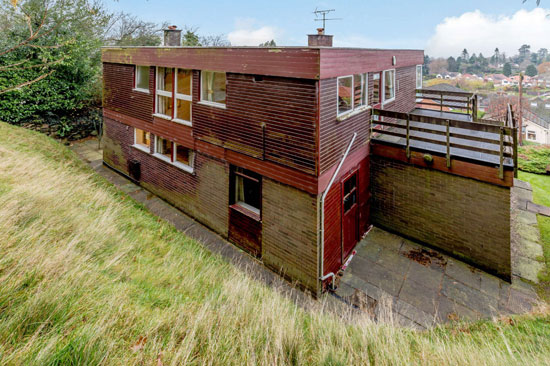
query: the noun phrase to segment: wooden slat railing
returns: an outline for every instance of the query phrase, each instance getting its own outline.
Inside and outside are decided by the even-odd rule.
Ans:
[[[476,94],[467,92],[459,92],[443,91],[420,89],[416,89],[416,98],[421,100],[417,103],[421,108],[424,107],[428,109],[438,110],[442,112],[445,107],[453,109],[454,112],[463,111],[468,115],[472,116],[472,120],[477,121],[478,119],[478,97]]]
[[[514,163],[514,170],[517,169],[517,128],[502,124],[494,124],[463,121],[384,110],[374,109],[372,114],[378,118],[372,122],[372,138],[384,140],[383,135],[403,138],[407,155],[410,159],[411,142],[414,141],[445,146],[446,152],[447,166],[451,168],[451,148],[460,149],[499,157],[499,178],[504,180],[504,166],[506,157],[512,159]],[[425,133],[429,135],[421,136],[417,133]],[[480,134],[480,132],[486,133],[494,135]],[[480,142],[489,146],[481,146]],[[415,135],[410,132],[417,132]],[[445,136],[439,139],[438,136]]]

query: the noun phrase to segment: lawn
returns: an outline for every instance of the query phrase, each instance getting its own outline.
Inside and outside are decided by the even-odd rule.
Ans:
[[[541,215],[537,215],[537,218],[541,235],[546,265],[546,270],[540,275],[542,283],[541,288],[541,295],[548,301],[550,301],[550,221],[550,217],[545,217]],[[545,175],[529,173],[520,171],[518,176],[521,180],[529,182],[532,186],[533,190],[533,201],[538,204],[550,206],[550,175]]]
[[[98,176],[65,147],[42,135],[0,123],[0,365],[370,365],[547,365],[550,358],[550,316],[546,306],[531,314],[469,324],[459,323],[422,332],[399,328],[388,322],[377,324],[362,316],[346,312],[337,316],[320,308],[306,310],[207,251],[198,244],[147,212],[143,207]]]

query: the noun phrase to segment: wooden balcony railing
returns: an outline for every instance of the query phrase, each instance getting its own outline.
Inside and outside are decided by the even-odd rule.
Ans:
[[[374,141],[378,140],[403,146],[406,150],[407,158],[410,158],[411,148],[427,151],[432,151],[445,154],[448,168],[450,168],[453,156],[466,158],[498,165],[500,179],[504,179],[504,171],[505,165],[514,168],[514,174],[517,175],[517,128],[513,114],[510,114],[510,121],[505,123],[484,123],[425,116],[412,113],[404,113],[385,110],[373,109],[372,136]]]
[[[466,92],[459,92],[443,91],[420,89],[416,89],[417,105],[421,108],[443,111],[447,111],[451,108],[453,112],[461,112],[470,115],[473,121],[478,121],[478,98],[477,94]]]

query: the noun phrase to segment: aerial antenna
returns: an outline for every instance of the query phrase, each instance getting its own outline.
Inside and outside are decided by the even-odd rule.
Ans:
[[[326,21],[337,20],[342,20],[342,18],[326,18],[326,15],[330,13],[335,11],[335,9],[331,9],[319,10],[316,8],[316,10],[312,13],[314,13],[316,17],[315,21],[322,21],[323,23],[323,29],[325,29],[325,27]],[[319,19],[319,16],[322,16],[322,19]]]

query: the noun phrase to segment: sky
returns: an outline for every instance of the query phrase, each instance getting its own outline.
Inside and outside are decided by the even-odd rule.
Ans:
[[[328,17],[341,20],[327,21],[326,33],[334,35],[334,46],[349,47],[422,49],[432,57],[458,56],[463,49],[467,48],[470,54],[482,52],[486,56],[492,55],[495,47],[512,56],[522,44],[530,44],[533,52],[543,47],[550,49],[550,0],[542,0],[539,8],[534,0],[529,0],[525,3],[520,0],[408,0],[404,1],[390,0],[377,1],[367,0],[314,1],[310,0],[248,0],[214,1],[156,0],[104,0],[108,8],[115,11],[123,11],[136,15],[145,20],[159,23],[166,22],[182,27],[199,28],[199,33],[205,35],[224,34],[234,45],[256,46],[260,43],[273,39],[281,46],[298,46],[307,44],[307,34],[315,33],[322,23],[315,21],[314,9],[336,9]]]

